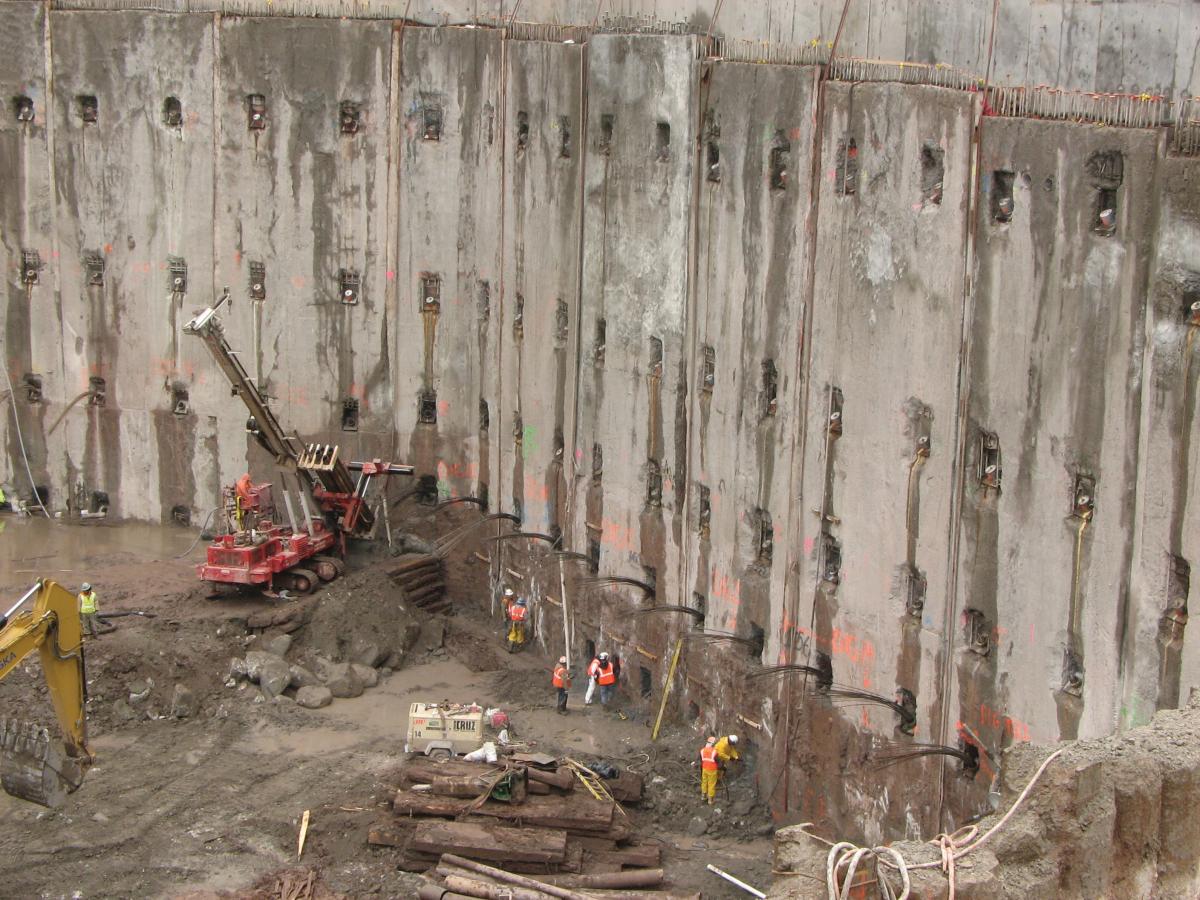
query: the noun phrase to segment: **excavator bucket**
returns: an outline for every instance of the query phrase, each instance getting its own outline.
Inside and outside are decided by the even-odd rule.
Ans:
[[[0,786],[10,795],[47,807],[56,807],[62,804],[68,794],[76,789],[82,781],[83,771],[80,761],[68,755],[65,744],[54,738],[45,727],[0,717]]]

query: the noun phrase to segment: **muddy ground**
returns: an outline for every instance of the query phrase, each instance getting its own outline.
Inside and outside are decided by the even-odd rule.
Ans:
[[[286,696],[267,701],[253,683],[226,684],[230,661],[265,640],[245,625],[252,614],[272,607],[265,598],[208,600],[191,566],[203,554],[194,530],[166,527],[63,524],[0,518],[0,598],[14,598],[40,574],[57,579],[73,591],[86,578],[97,587],[102,611],[141,609],[156,616],[113,619],[117,629],[87,643],[89,734],[98,763],[62,809],[51,811],[0,794],[0,881],[5,897],[279,897],[282,881],[297,869],[314,869],[323,895],[413,897],[421,877],[396,870],[396,850],[367,846],[368,827],[389,815],[386,804],[402,763],[408,703],[449,698],[503,707],[512,717],[514,735],[550,753],[613,761],[646,773],[647,803],[631,813],[641,839],[661,839],[670,884],[716,898],[745,896],[703,870],[710,861],[763,888],[770,880],[770,821],[751,793],[749,772],[735,778],[714,809],[700,804],[694,759],[702,737],[676,725],[651,744],[649,717],[633,703],[624,704],[627,719],[597,707],[581,709],[582,688],[573,693],[569,717],[554,714],[548,660],[532,653],[503,653],[499,624],[476,611],[481,576],[455,556],[447,585],[459,611],[444,617],[406,610],[423,627],[419,639],[373,689],[318,710],[303,709]],[[379,547],[355,554],[348,575],[307,601],[315,606],[311,623],[296,633],[289,660],[336,653],[346,634],[377,631],[391,619],[386,611],[404,600],[378,570],[389,559]],[[0,684],[0,714],[53,722],[38,663],[31,660]],[[170,714],[176,684],[192,692],[196,708],[183,718]],[[295,859],[299,820],[307,808],[312,819],[302,860]]]

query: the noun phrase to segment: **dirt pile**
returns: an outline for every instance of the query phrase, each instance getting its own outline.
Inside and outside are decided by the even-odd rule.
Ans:
[[[1194,812],[1200,804],[1200,698],[1194,698],[1186,709],[1161,711],[1150,724],[1113,737],[1064,745],[1063,753],[1051,761],[1022,804],[980,849],[969,852],[957,866],[956,884],[958,900],[1025,900],[1029,897],[1085,898],[1124,897],[1194,898],[1200,895],[1200,826]],[[829,844],[795,826],[777,831],[775,870],[798,873],[778,880],[769,897],[792,900],[825,898],[824,882]],[[1000,788],[1001,810],[977,823],[979,836],[996,826],[1052,751],[1036,745],[1019,744],[1004,753]],[[932,864],[912,873],[913,900],[941,900],[950,894],[935,845],[928,843],[904,842],[892,845],[911,864]]]

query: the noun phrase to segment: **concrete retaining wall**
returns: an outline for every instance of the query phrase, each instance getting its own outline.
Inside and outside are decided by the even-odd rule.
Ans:
[[[242,470],[273,476],[244,431],[245,414],[183,322],[229,285],[228,335],[286,423],[307,439],[337,442],[347,454],[411,461],[443,496],[475,496],[592,561],[557,561],[543,540],[486,543],[495,589],[516,582],[533,598],[539,642],[561,653],[564,607],[574,659],[606,647],[624,659],[628,694],[657,704],[677,641],[684,648],[671,709],[706,730],[739,730],[757,755],[760,791],[778,809],[874,836],[925,836],[982,808],[995,755],[1013,741],[1108,734],[1185,700],[1200,674],[1186,613],[1195,519],[1197,333],[1183,311],[1200,293],[1191,258],[1199,198],[1192,160],[1167,156],[1164,133],[985,117],[977,95],[933,87],[818,82],[814,68],[701,60],[696,37],[603,34],[583,44],[512,40],[491,29],[399,27],[383,20],[293,20],[51,10],[20,3],[1,6],[0,97],[32,99],[34,121],[18,121],[14,99],[0,119],[0,217],[6,273],[0,324],[14,396],[3,398],[1,484],[31,496],[15,422],[48,505],[142,519],[201,518]],[[879,769],[890,747],[916,741],[942,753]],[[963,780],[957,756],[979,748],[982,775]],[[778,663],[809,665],[814,672],[748,677]],[[619,576],[654,585],[596,584],[594,577]]]

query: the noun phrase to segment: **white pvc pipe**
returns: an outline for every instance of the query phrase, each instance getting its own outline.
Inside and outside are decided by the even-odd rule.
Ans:
[[[719,868],[711,864],[707,864],[706,868],[710,871],[728,881],[752,896],[765,900],[766,895]]]

